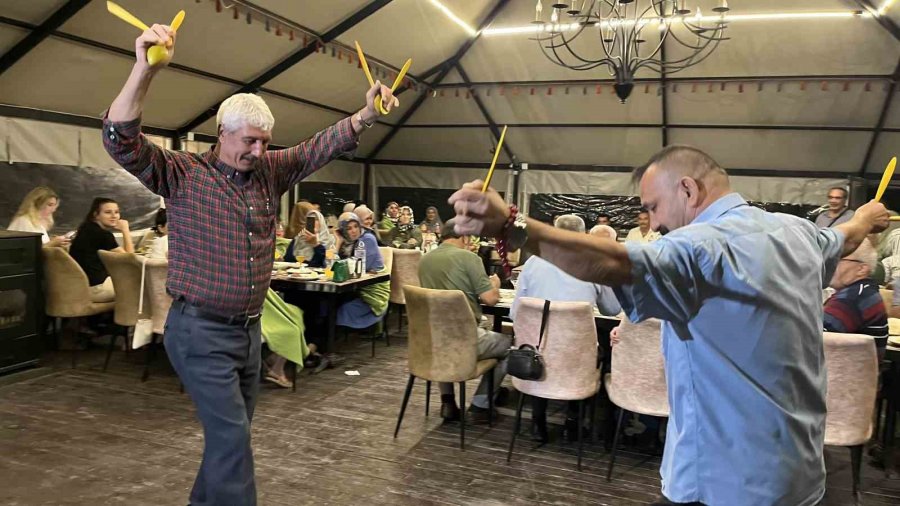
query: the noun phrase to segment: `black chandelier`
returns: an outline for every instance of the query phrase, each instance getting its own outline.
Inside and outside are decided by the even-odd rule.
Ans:
[[[555,64],[575,70],[588,70],[605,65],[615,80],[614,89],[623,104],[634,88],[634,75],[640,68],[648,68],[660,73],[670,74],[700,63],[711,55],[725,37],[725,31],[728,25],[726,14],[729,10],[727,0],[723,0],[713,9],[714,15],[705,17],[698,5],[694,11],[686,7],[684,0],[574,0],[570,3],[552,3],[549,23],[542,20],[542,1],[538,0],[536,4],[533,37],[546,57]],[[671,38],[689,51],[688,56],[674,60],[664,60],[658,56],[666,40]],[[601,50],[593,55],[586,55],[573,48],[574,41],[584,34],[597,37]],[[642,32],[649,27],[659,30],[659,42],[648,49],[644,47],[646,40]],[[568,15],[568,24],[563,18]]]

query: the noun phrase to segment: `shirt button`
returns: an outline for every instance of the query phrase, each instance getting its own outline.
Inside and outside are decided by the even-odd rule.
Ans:
[[[109,139],[114,141],[116,140],[116,136],[114,134],[110,134],[109,137]]]
[[[249,236],[251,236],[252,238],[253,233],[251,232],[249,232]]]
[[[250,257],[250,261],[253,262],[254,260],[254,258],[252,257]]]
[[[252,205],[251,207],[250,205],[249,210],[251,210],[252,212],[253,208]]]
[[[116,132],[115,131],[114,127],[110,126],[109,128],[109,132],[112,133]]]
[[[251,285],[251,289],[255,289],[255,285]]]

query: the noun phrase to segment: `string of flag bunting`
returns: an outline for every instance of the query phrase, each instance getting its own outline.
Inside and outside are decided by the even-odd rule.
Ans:
[[[262,11],[232,0],[215,0],[215,13],[222,13],[230,10],[235,21],[244,20],[249,26],[256,22],[267,32],[273,33],[277,37],[287,36],[288,40],[302,43],[303,47],[314,45],[315,51],[324,55],[328,55],[348,64],[356,64],[358,68],[363,68],[355,53],[355,49],[335,41],[325,43],[318,35],[299,26],[269,15]],[[392,83],[396,77],[399,70],[385,64],[371,57],[366,57],[373,77],[387,83]],[[422,84],[411,77],[405,77],[400,85],[417,91]],[[209,0],[195,0],[196,4]]]

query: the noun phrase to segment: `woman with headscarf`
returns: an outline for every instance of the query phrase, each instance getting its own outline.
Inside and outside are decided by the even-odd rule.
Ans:
[[[440,235],[442,224],[437,208],[433,206],[429,206],[426,210],[426,217],[420,225],[422,233],[432,233],[440,237]]]
[[[383,230],[391,230],[398,224],[400,211],[399,205],[397,202],[391,201],[387,205],[383,214],[383,218],[379,223],[379,228]]]
[[[365,286],[359,290],[359,297],[344,303],[338,308],[337,319],[337,325],[357,329],[364,329],[379,323],[387,310],[390,293],[390,281]],[[340,258],[351,258],[359,243],[364,244],[366,253],[365,265],[367,273],[376,273],[384,270],[384,262],[374,232],[364,227],[363,222],[355,213],[343,213],[339,218],[340,235],[337,242],[337,247]]]
[[[306,212],[304,219],[304,228],[300,228],[296,236],[292,239],[285,252],[284,260],[288,262],[296,262],[301,258],[311,267],[323,267],[325,263],[326,251],[335,247],[335,237],[329,231],[324,216],[318,211],[311,207]],[[305,219],[315,217],[315,227],[313,231],[305,229]]]
[[[374,236],[375,224],[375,215],[373,211],[365,205],[360,205],[353,210],[353,213],[359,218],[362,225],[367,229],[373,232]]]
[[[391,247],[402,249],[417,249],[422,245],[423,239],[423,235],[417,226],[412,221],[411,213],[404,212],[400,214],[396,227],[390,230],[389,239],[388,241]]]

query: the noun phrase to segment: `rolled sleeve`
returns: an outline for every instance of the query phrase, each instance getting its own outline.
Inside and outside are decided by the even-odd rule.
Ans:
[[[182,153],[166,150],[149,141],[141,131],[141,118],[120,122],[109,121],[108,112],[103,116],[102,135],[104,148],[114,161],[134,176],[150,191],[165,198],[169,198],[175,192],[183,172],[183,165],[178,159],[189,156]]]
[[[692,318],[700,308],[700,290],[696,282],[702,278],[697,271],[691,244],[685,240],[676,240],[665,237],[651,244],[625,243],[632,266],[632,284],[616,287],[614,291],[629,319],[634,322],[639,322],[649,318],[657,318],[674,322],[686,322]]]

